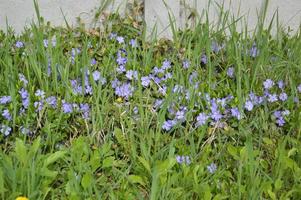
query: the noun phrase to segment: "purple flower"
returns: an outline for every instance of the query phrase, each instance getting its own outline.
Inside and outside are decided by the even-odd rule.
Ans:
[[[64,113],[69,114],[67,113],[72,113],[73,111],[73,105],[70,103],[65,102],[65,100],[62,100],[62,107],[61,108],[63,112]]]
[[[224,47],[220,45],[215,41],[214,40],[211,44],[211,50],[215,53],[217,53]]]
[[[250,56],[254,58],[258,56],[257,55],[259,54],[259,52],[257,48],[255,43],[254,43],[251,48],[250,51]]]
[[[268,102],[272,103],[278,101],[278,99],[277,94],[269,94],[268,97]]]
[[[289,110],[286,110],[282,111],[281,115],[282,113],[282,116],[287,116],[291,113],[290,112]]]
[[[185,115],[187,108],[185,107],[181,109],[182,110],[177,111],[175,115],[176,115],[175,118],[177,120],[183,122],[181,121],[185,121]]]
[[[142,86],[147,87],[148,87],[151,81],[151,78],[148,76],[144,76],[142,77],[141,78],[141,82]]]
[[[280,117],[276,120],[277,125],[281,127],[284,126],[285,122],[284,118],[282,116]]]
[[[11,102],[11,96],[4,96],[0,97],[0,104],[5,105],[3,104],[7,104]]]
[[[191,161],[189,156],[183,156],[177,155],[176,157],[176,161],[180,164],[184,164],[188,165],[192,162]]]
[[[43,108],[44,104],[42,101],[36,101],[38,102],[34,102],[34,107],[36,108],[36,112],[40,112]]]
[[[279,99],[282,101],[286,101],[288,97],[286,93],[284,92],[279,95]]]
[[[120,45],[121,44],[124,43],[124,38],[121,36],[117,36],[116,39]]]
[[[200,113],[197,117],[196,119],[197,123],[196,121],[196,127],[202,126],[206,124],[209,117],[204,113]]]
[[[23,74],[19,74],[19,79],[22,83],[23,81],[23,86],[26,87],[28,83],[28,82],[24,75]]]
[[[2,115],[6,120],[11,121],[12,118],[10,113],[8,109],[4,109],[6,110],[3,110]]]
[[[156,66],[155,66],[152,71],[154,71],[152,72],[156,75],[162,73],[164,73],[164,69],[163,68],[159,68]]]
[[[2,125],[4,124],[0,125],[0,132],[6,136],[8,136],[11,132],[12,131],[11,127],[10,127],[6,125]]]
[[[160,99],[156,99],[153,106],[156,110],[157,109],[162,106],[162,105],[164,101],[165,100]]]
[[[96,71],[93,72],[92,75],[95,82],[97,82],[100,78],[101,77],[100,72],[96,70]]]
[[[231,78],[235,77],[234,76],[234,69],[235,68],[231,67],[229,68],[228,68],[227,72],[227,76]]]
[[[29,95],[28,91],[23,88],[20,90],[19,89],[19,93],[21,97],[23,107],[26,109],[28,108],[30,102]]]
[[[297,88],[298,92],[301,93],[301,83]]]
[[[110,33],[109,38],[111,40],[116,38],[117,37],[117,33]]]
[[[169,60],[165,60],[162,65],[162,69],[165,70],[172,68],[171,67],[171,62]]]
[[[245,107],[248,111],[252,111],[254,106],[252,102],[248,100],[247,102],[246,100]]]
[[[40,97],[41,97],[43,100],[45,96],[45,92],[42,90],[38,89],[35,93],[35,96]]]
[[[130,44],[132,48],[136,48],[138,45],[137,46],[137,41],[135,39],[131,39],[129,43]]]
[[[207,56],[204,54],[202,54],[201,57],[201,63],[206,64],[207,64]]]
[[[273,114],[275,118],[279,118],[283,116],[282,115],[281,111],[275,111]]]
[[[166,131],[168,131],[172,129],[177,123],[175,120],[168,120],[164,122],[162,126],[162,129]]]
[[[116,77],[111,83],[113,89],[114,89],[121,85],[121,83]]]
[[[94,94],[93,93],[93,89],[91,85],[86,85],[85,88],[85,94],[90,95]]]
[[[121,73],[126,72],[126,69],[124,65],[121,65],[117,67],[116,70],[119,74],[123,74]]]
[[[21,48],[24,47],[24,43],[20,41],[17,41],[15,45],[17,48]]]
[[[211,164],[207,166],[207,171],[208,169],[209,173],[213,174],[217,169],[217,165],[215,163],[211,163]]]
[[[57,104],[57,100],[55,96],[51,96],[47,98],[46,99],[46,103],[53,108],[56,108]]]
[[[130,70],[126,72],[126,76],[128,79],[129,80],[133,80],[133,79],[137,80],[138,78],[138,72],[133,70]]]
[[[274,81],[270,80],[272,79],[268,79],[264,81],[263,84],[263,85],[265,89],[269,89],[273,87],[274,85]]]
[[[83,119],[89,119],[90,111],[90,109],[89,104],[85,103],[86,104],[80,104],[80,105],[79,109],[81,113],[82,112]]]
[[[97,63],[96,59],[94,58],[92,58],[90,63],[92,64],[90,65],[96,65]]]
[[[279,89],[284,89],[285,83],[284,85],[284,81],[280,80],[277,82],[277,84]]]
[[[213,112],[212,110],[211,117],[212,119],[217,122],[218,121],[221,119],[222,119],[223,116],[222,115],[219,110],[214,110]]]
[[[22,126],[20,128],[20,132],[24,135],[31,135],[32,134],[31,130]]]
[[[232,117],[236,117],[239,121],[242,117],[241,116],[241,113],[240,113],[238,108],[234,107],[236,108],[231,108],[231,113]]]
[[[190,64],[189,60],[184,60],[182,64],[184,69],[188,69],[190,65]]]
[[[44,47],[47,48],[48,46],[48,40],[46,39],[44,39],[43,42]]]
[[[117,96],[126,98],[126,99],[130,97],[131,95],[132,97],[132,94],[134,90],[134,89],[131,85],[130,83],[124,83],[121,85],[116,87],[115,89],[115,93]]]

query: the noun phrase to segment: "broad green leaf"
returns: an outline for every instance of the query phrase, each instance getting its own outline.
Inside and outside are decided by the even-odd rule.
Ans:
[[[237,148],[230,144],[230,145],[227,146],[227,150],[232,157],[236,160],[239,160],[238,152]]]
[[[149,161],[147,161],[142,157],[138,157],[139,162],[142,164],[149,174],[151,174],[151,168],[148,162]]]
[[[51,164],[55,162],[59,159],[63,157],[64,157],[64,156],[66,152],[67,151],[58,151],[48,156],[44,162],[44,167],[46,167]]]
[[[129,175],[128,178],[131,183],[134,183],[132,184],[138,183],[144,186],[146,185],[145,182],[144,182],[142,177],[137,175]]]
[[[115,159],[113,156],[112,156],[105,158],[103,161],[102,167],[105,168],[112,167]]]
[[[16,139],[16,143],[15,150],[16,156],[19,161],[25,165],[25,164],[27,161],[27,149],[23,141],[19,139]]]
[[[86,189],[90,186],[92,185],[92,178],[93,178],[91,174],[90,173],[86,173],[83,177],[81,181],[81,184],[84,189]]]

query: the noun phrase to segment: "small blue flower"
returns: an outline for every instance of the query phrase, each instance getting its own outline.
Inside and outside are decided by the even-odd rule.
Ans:
[[[202,126],[206,124],[208,119],[210,118],[204,113],[200,113],[197,117],[196,119],[197,123],[196,121],[196,127]]]
[[[209,173],[213,174],[217,169],[217,165],[215,163],[211,163],[211,164],[207,166],[207,171],[208,169]]]
[[[252,102],[248,100],[247,102],[246,100],[245,106],[246,110],[251,111],[252,111],[254,106]]]
[[[279,95],[279,99],[282,101],[286,101],[288,97],[286,93],[284,92],[283,92]]]
[[[231,68],[228,68],[227,72],[227,76],[231,78],[235,77],[234,76],[234,73],[235,71],[233,67],[229,67]]]
[[[21,41],[17,41],[15,45],[17,48],[21,48],[24,47],[24,43]]]
[[[11,127],[10,127],[6,125],[2,125],[4,124],[0,125],[0,132],[6,136],[8,136],[11,132],[12,131]]]
[[[177,123],[175,120],[168,120],[164,122],[162,126],[162,129],[168,131],[174,127]]]
[[[177,155],[176,157],[176,161],[180,164],[184,164],[188,165],[192,162],[191,161],[189,156],[183,156]]]
[[[151,81],[151,78],[148,76],[145,76],[141,77],[141,85],[145,87],[148,87]]]
[[[11,121],[12,118],[10,113],[8,109],[4,109],[6,110],[3,110],[2,115],[6,120]]]
[[[0,98],[0,104],[4,105],[10,103],[11,101],[11,96],[3,96],[1,97]]]
[[[268,90],[269,89],[271,89],[274,85],[274,81],[270,80],[272,79],[268,79],[264,81],[263,84],[264,88]]]

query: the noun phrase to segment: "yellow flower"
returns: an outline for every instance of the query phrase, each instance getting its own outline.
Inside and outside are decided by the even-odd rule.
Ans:
[[[16,200],[30,200],[26,197],[17,197]]]

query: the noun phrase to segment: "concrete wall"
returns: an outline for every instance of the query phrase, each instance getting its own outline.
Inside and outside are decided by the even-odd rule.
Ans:
[[[157,25],[157,33],[161,36],[170,38],[172,34],[169,25],[169,17],[168,12],[172,13],[171,17],[179,28],[183,28],[187,22],[192,23],[188,17],[193,9],[200,15],[204,9],[209,10],[209,18],[213,23],[217,21],[218,17],[218,8],[217,4],[222,5],[224,1],[224,8],[230,10],[232,14],[238,17],[244,16],[250,30],[257,24],[258,13],[265,0],[163,0],[144,0],[145,8],[144,18],[148,25],[149,32],[151,32],[153,26]],[[69,23],[74,25],[79,15],[83,20],[89,26],[96,10],[104,0],[38,0],[41,15],[44,17],[46,21],[50,21],[54,25],[64,25],[64,18],[61,9]],[[29,24],[35,16],[35,12],[33,4],[33,0],[0,0],[0,29],[6,29],[6,19],[11,26],[19,33],[22,31],[24,26]],[[267,15],[267,22],[271,19],[274,12],[278,9],[280,22],[286,27],[291,26],[294,30],[299,27],[301,20],[301,0],[270,0]],[[109,6],[109,10],[116,10],[118,7],[121,14],[124,14],[128,0],[116,0]]]

